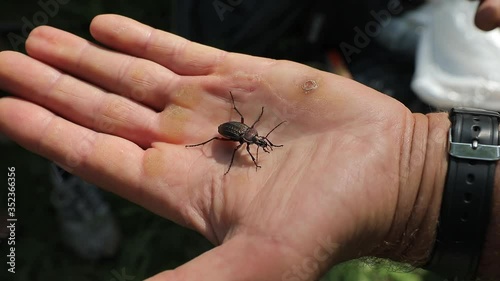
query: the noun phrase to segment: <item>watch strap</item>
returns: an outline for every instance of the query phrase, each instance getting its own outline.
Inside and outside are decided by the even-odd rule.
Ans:
[[[451,280],[474,280],[490,215],[496,162],[499,158],[493,155],[500,150],[498,145],[499,135],[498,125],[500,114],[496,112],[477,109],[455,108],[450,112],[450,118],[452,125],[450,131],[449,164],[444,191],[437,234],[437,238],[431,260],[426,268],[439,274]]]

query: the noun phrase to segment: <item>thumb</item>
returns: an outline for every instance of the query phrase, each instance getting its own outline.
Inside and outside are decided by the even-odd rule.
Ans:
[[[485,31],[489,31],[494,29],[500,26],[500,0],[482,0],[478,8],[475,19],[475,23],[477,27]]]
[[[270,238],[266,240],[244,237],[235,237],[225,243],[203,254],[191,261],[173,270],[166,271],[158,274],[146,280],[149,281],[197,281],[201,279],[208,281],[253,281],[257,280],[262,281],[298,281],[315,280],[320,277],[320,268],[325,266],[317,263],[311,267],[309,271],[299,270],[294,270],[294,265],[299,265],[305,260],[298,252],[280,242]]]

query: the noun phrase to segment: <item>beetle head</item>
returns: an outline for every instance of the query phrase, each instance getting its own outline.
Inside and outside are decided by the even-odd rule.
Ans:
[[[267,141],[267,138],[262,136],[255,136],[254,140],[256,145],[258,145],[258,146],[263,148],[267,148],[269,145]]]

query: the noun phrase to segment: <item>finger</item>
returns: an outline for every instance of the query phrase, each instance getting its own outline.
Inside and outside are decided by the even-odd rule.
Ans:
[[[257,280],[261,281],[294,280],[289,278],[294,277],[287,265],[288,264],[293,264],[293,260],[297,260],[297,254],[276,242],[263,243],[259,240],[234,238],[223,244],[205,253],[193,260],[173,270],[160,273],[146,280],[149,281],[169,281],[173,280],[194,281],[200,280],[200,276],[203,276],[203,280],[210,281],[232,281],[236,280],[245,281],[250,281]],[[309,278],[300,280],[317,280],[312,276],[308,276]],[[314,273],[319,276],[319,271]]]
[[[156,155],[161,155],[161,159],[174,159],[175,164],[163,170],[161,180],[155,174],[160,168],[169,163],[157,161],[151,150],[145,151],[136,145],[122,138],[95,132],[70,122],[55,115],[42,107],[23,100],[8,97],[0,99],[0,131],[27,149],[54,161],[69,172],[127,199],[171,220],[183,225],[188,225],[203,232],[204,228],[193,222],[196,215],[191,209],[191,205],[187,203],[192,195],[184,182],[185,177],[178,177],[186,174],[187,166],[182,164],[184,147],[167,144],[163,144],[163,149]]]
[[[139,165],[144,153],[137,145],[118,137],[97,133],[63,119],[46,110],[32,103],[14,98],[1,98],[0,103],[0,131],[24,147],[36,153],[55,161],[70,172],[92,179],[97,184],[128,198],[136,198],[140,191],[135,186],[141,186],[141,169]]]
[[[155,29],[128,18],[116,15],[102,15],[94,18],[91,24],[90,30],[94,38],[106,45],[123,52],[154,61],[170,69],[176,73],[182,75],[207,75],[215,72],[216,69],[227,53],[217,49],[192,42],[183,38],[170,33]]]
[[[153,111],[130,100],[110,93],[105,93],[100,89],[62,73],[46,65],[17,52],[1,52],[0,57],[0,78],[3,82],[1,87],[6,91],[45,107],[58,115],[90,129],[122,137],[131,141],[143,147],[149,147],[152,141],[168,138],[159,132],[157,114]]]
[[[42,26],[33,30],[26,42],[26,49],[30,56],[47,63],[72,75],[93,83],[107,90],[140,102],[158,111],[164,108],[168,98],[166,94],[176,87],[179,77],[166,68],[153,62],[108,50],[99,47],[75,35],[47,26]]]
[[[477,27],[485,31],[489,31],[494,29],[500,27],[500,0],[483,0],[480,4],[477,11],[475,19],[475,23]]]

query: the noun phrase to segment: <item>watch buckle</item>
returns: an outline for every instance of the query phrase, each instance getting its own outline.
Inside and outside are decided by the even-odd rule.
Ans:
[[[452,141],[452,133],[450,128],[448,136],[449,136],[449,153],[450,155],[458,158],[478,160],[487,161],[495,161],[500,160],[500,146],[494,145],[484,145],[479,143],[477,139],[470,143],[461,143]]]

